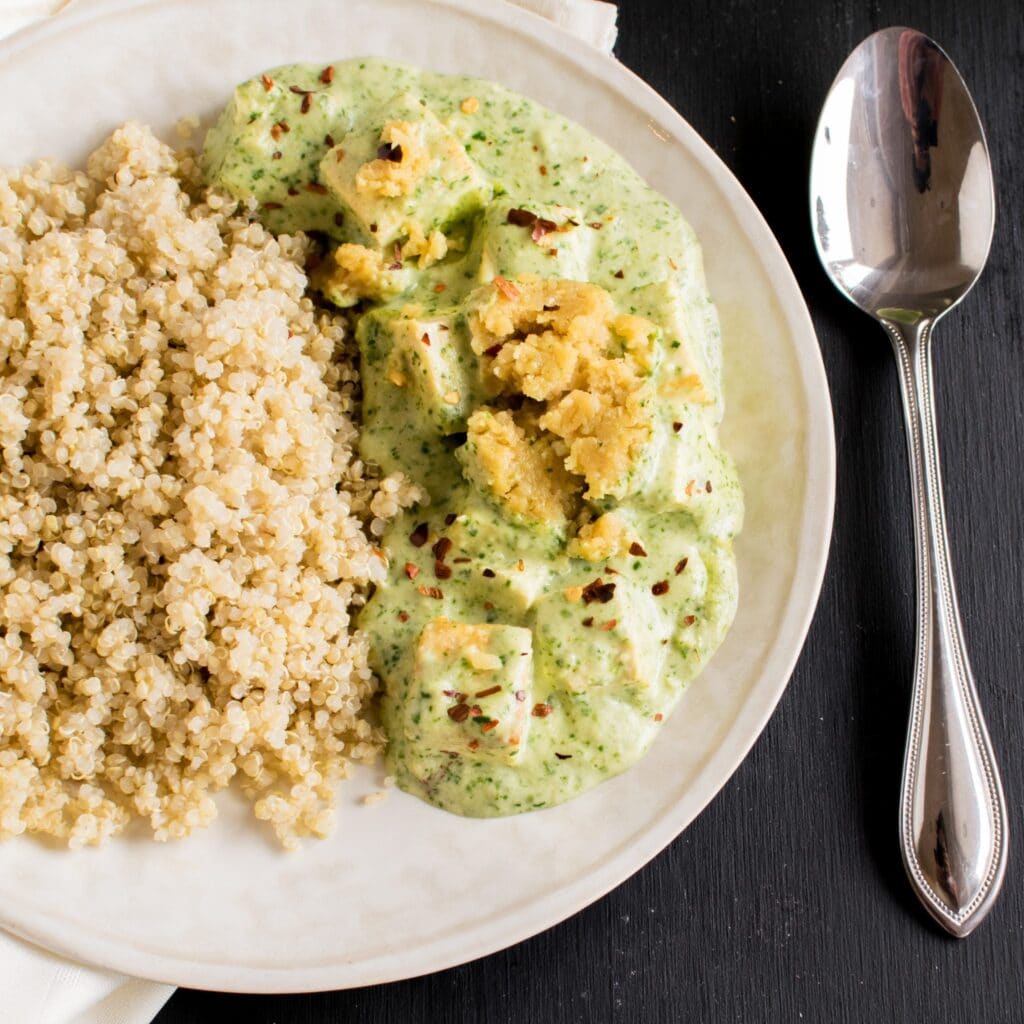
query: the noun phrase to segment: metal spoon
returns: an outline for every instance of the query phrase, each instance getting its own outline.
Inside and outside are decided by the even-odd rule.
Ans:
[[[846,60],[826,99],[815,136],[811,173],[811,214],[819,256],[834,284],[852,302],[880,322],[892,342],[898,365],[909,445],[917,571],[917,649],[911,714],[903,774],[900,833],[904,864],[915,892],[936,921],[958,938],[969,934],[989,911],[1001,887],[1007,858],[1006,810],[1000,779],[977,697],[960,624],[945,526],[932,385],[931,341],[934,324],[970,291],[987,259],[994,224],[994,189],[983,129],[965,83],[945,53],[927,35],[898,26],[878,32],[864,40]]]

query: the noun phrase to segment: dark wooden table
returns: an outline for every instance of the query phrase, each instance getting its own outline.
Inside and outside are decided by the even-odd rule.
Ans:
[[[629,0],[621,5],[618,56],[673,103],[737,175],[772,225],[797,274],[816,324],[832,391],[838,447],[838,493],[831,560],[816,618],[788,691],[753,752],[709,808],[659,857],[610,895],[560,926],[506,951],[442,974],[376,988],[315,995],[248,997],[179,991],[159,1016],[159,1024],[245,1019],[248,1024],[377,1021],[399,1024],[596,1022],[972,1022],[1024,1022],[1024,876],[1021,872],[1024,714],[1024,466],[1024,228],[1024,12],[1017,1],[851,0],[810,4],[796,0]],[[971,86],[988,132],[997,178],[998,221],[990,263],[978,287],[940,328],[937,350],[938,409],[951,538],[965,632],[1010,805],[1011,857],[1002,899],[976,933],[963,942],[946,938],[930,925],[905,884],[896,838],[897,804],[914,644],[911,526],[906,461],[893,360],[881,331],[833,292],[816,260],[808,225],[806,194],[810,141],[821,100],[847,52],[870,31],[901,22],[928,32],[946,48]]]

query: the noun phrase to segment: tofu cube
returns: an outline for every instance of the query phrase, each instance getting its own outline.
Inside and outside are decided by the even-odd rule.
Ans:
[[[414,221],[425,236],[473,214],[490,199],[492,191],[489,181],[469,157],[459,140],[443,125],[421,99],[408,93],[392,98],[327,152],[319,164],[319,179],[344,210],[346,228],[364,244],[389,249],[410,234],[409,224]]]
[[[511,280],[521,273],[532,273],[544,278],[554,277],[585,282],[590,278],[589,267],[594,247],[595,232],[582,223],[580,214],[576,211],[553,205],[505,197],[489,205],[475,234],[468,261],[469,266],[475,265],[478,282],[487,283],[499,275]],[[547,224],[557,225],[558,230],[543,232]],[[540,219],[530,221],[531,215]]]
[[[509,765],[517,763],[526,745],[530,721],[532,682],[532,633],[527,629],[499,624],[474,625],[438,618],[427,624],[417,641],[413,678],[403,711],[405,736],[412,742],[488,762]]]

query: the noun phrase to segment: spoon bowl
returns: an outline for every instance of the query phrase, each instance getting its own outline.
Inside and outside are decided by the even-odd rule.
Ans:
[[[982,126],[968,89],[948,56],[927,36],[908,28],[890,28],[870,36],[850,55],[837,76],[823,108],[814,145],[811,177],[812,219],[819,256],[836,285],[854,303],[872,316],[885,317],[896,309],[915,317],[939,317],[966,295],[981,273],[989,252],[995,212],[991,165]]]
[[[980,120],[964,81],[946,54],[927,35],[899,26],[878,32],[861,43],[845,62],[825,102],[814,141],[810,180],[812,224],[819,257],[837,289],[885,328],[896,356],[906,421],[914,513],[917,613],[917,646],[899,820],[901,851],[911,885],[930,915],[954,936],[966,936],[988,913],[1001,887],[1007,859],[1006,807],[999,775],[980,706],[961,627],[946,534],[932,382],[931,342],[933,326],[973,287],[987,260],[994,224],[994,193],[990,161]]]

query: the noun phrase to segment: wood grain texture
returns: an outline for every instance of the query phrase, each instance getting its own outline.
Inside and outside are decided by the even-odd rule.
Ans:
[[[667,851],[612,894],[562,925],[505,952],[438,975],[382,987],[319,995],[257,998],[180,991],[158,1017],[159,1024],[194,1024],[237,1016],[251,1024],[361,1021],[405,1024],[730,1021],[887,1022],[1019,1022],[1024,1020],[1024,877],[1021,873],[1024,711],[1024,336],[1024,163],[1024,17],[1017,2],[937,0],[848,0],[811,5],[792,0],[629,0],[621,5],[619,56],[675,105],[737,174],[774,229],[802,285],[819,333],[835,407],[839,471],[834,541],[821,604],[793,681],[761,740],[719,797]],[[833,292],[815,258],[807,216],[807,172],[813,127],[827,88],[849,50],[870,31],[900,22],[928,32],[946,48],[968,81],[987,127],[998,183],[998,220],[990,265],[973,293],[936,333],[937,399],[950,533],[965,632],[1010,806],[1011,856],[1004,893],[987,921],[964,942],[946,938],[927,922],[904,880],[896,835],[899,785],[914,644],[912,550],[908,476],[894,366],[883,332]]]

